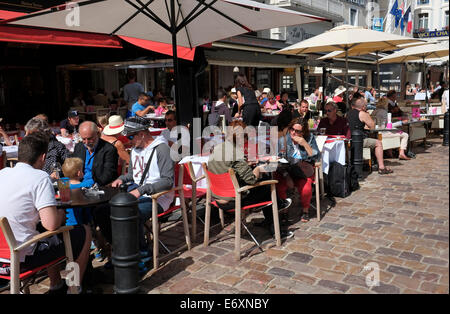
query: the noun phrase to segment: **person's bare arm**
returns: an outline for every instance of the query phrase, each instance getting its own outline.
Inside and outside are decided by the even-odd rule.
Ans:
[[[137,115],[141,117],[145,116],[147,114],[151,111],[153,111],[153,107],[149,105],[150,106],[148,106],[144,109],[136,112],[136,116]]]
[[[6,145],[8,146],[12,146],[12,144],[10,140],[8,135],[7,134],[0,125],[0,136],[2,136]]]
[[[46,229],[50,231],[53,231],[58,229],[61,225],[65,224],[65,220],[66,216],[64,210],[59,210],[54,206],[48,206],[50,207],[46,207],[39,210],[39,214],[41,221],[42,226]]]
[[[368,113],[363,111],[360,111],[359,115],[359,119],[363,122],[364,122],[367,128],[370,129],[374,129],[375,127],[375,123]]]
[[[238,113],[240,113],[242,109],[243,103],[242,95],[240,91],[237,91],[238,99]]]

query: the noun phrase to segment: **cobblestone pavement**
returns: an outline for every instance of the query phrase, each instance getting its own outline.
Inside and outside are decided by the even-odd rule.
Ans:
[[[410,161],[387,160],[386,164],[394,170],[394,174],[382,176],[373,171],[361,184],[361,188],[345,199],[338,198],[334,204],[324,199],[322,208],[329,208],[319,223],[315,218],[307,223],[299,223],[298,198],[289,211],[289,229],[295,232],[295,236],[283,242],[281,247],[275,246],[267,231],[258,227],[251,227],[256,233],[258,239],[265,239],[264,252],[257,250],[248,236],[244,236],[240,261],[236,262],[233,258],[234,243],[231,225],[219,234],[220,239],[205,247],[201,244],[202,234],[198,236],[196,243],[191,251],[183,251],[177,256],[172,257],[154,273],[148,274],[141,282],[142,292],[150,294],[171,293],[205,294],[212,293],[262,293],[266,294],[331,293],[449,293],[449,148],[440,146],[442,139],[434,139],[431,149],[416,148],[417,158]],[[163,232],[162,237],[169,245],[179,245],[183,239],[182,228]],[[364,269],[375,264],[379,268],[379,285],[368,287],[365,277],[373,273],[374,268]],[[252,222],[261,220],[262,214],[256,213],[246,218]],[[112,285],[102,285],[105,294],[112,292]],[[45,280],[38,288],[45,287]]]

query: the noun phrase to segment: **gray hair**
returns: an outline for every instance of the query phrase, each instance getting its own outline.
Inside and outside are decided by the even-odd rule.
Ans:
[[[332,101],[331,101],[327,103],[326,103],[324,108],[328,106],[330,106],[335,109],[338,110],[338,107],[336,103]]]
[[[27,133],[31,133],[40,132],[49,135],[51,134],[51,130],[47,122],[39,118],[33,117],[35,118],[30,119],[25,126],[25,130]]]

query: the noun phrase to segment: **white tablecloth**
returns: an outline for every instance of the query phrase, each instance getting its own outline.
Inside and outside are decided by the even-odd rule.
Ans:
[[[57,134],[56,138],[59,142],[63,143],[67,149],[71,152],[75,151],[74,150],[75,143],[71,138],[65,137],[58,135]]]
[[[202,163],[207,163],[209,159],[209,156],[205,156],[196,155],[192,156],[188,156],[183,158],[179,163],[180,165],[186,163],[191,162],[193,167],[195,176],[196,178],[200,177],[204,174],[202,166]],[[203,179],[197,182],[197,188],[207,188],[207,183],[206,179]]]
[[[6,157],[9,158],[17,158],[18,156],[18,146],[16,145],[12,145],[14,146],[3,146],[3,151],[7,152],[6,153]]]
[[[341,140],[335,140],[329,143],[324,143],[322,153],[322,166],[324,174],[328,174],[330,163],[337,162],[342,165],[346,165],[346,156],[345,141]]]

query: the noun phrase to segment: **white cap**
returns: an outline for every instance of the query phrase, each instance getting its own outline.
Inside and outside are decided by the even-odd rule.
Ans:
[[[236,88],[232,88],[231,91],[231,93],[236,93]]]
[[[262,93],[266,93],[266,94],[270,92],[271,91],[270,88],[266,87],[267,88],[264,88]]]

